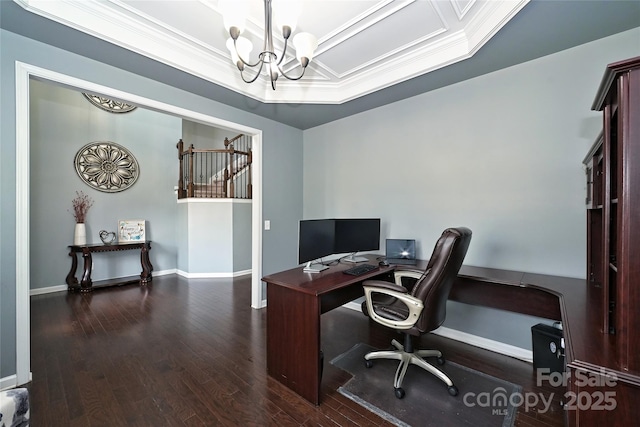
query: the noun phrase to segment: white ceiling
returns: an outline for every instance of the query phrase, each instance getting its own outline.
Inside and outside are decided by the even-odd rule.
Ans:
[[[14,0],[26,10],[114,44],[262,102],[279,103],[341,104],[471,57],[530,1],[522,0],[303,0],[303,10],[295,33],[303,31],[312,33],[319,39],[317,53],[300,81],[289,81],[281,77],[274,92],[265,77],[252,84],[243,83],[225,45],[228,35],[223,26],[217,0],[94,0],[72,1],[50,0]],[[263,0],[249,0],[251,13],[244,35],[253,40],[253,59],[262,45],[264,18]],[[294,52],[288,52],[284,68],[294,75],[300,74]],[[276,53],[280,53],[283,43],[282,36],[275,31]]]

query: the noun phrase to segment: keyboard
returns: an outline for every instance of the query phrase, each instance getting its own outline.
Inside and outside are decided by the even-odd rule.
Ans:
[[[351,275],[358,276],[366,273],[376,269],[378,268],[378,266],[370,264],[360,264],[346,270],[343,270],[343,273]]]

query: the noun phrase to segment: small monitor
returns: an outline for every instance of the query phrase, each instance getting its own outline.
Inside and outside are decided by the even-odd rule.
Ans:
[[[311,262],[334,253],[335,227],[335,223],[333,219],[318,219],[314,220],[301,220],[299,223],[299,248],[298,259],[300,264],[307,263],[304,269],[309,272],[319,272],[329,267],[320,264],[312,265]]]
[[[335,238],[335,253],[349,253],[353,254],[344,259],[344,261],[351,262],[365,262],[369,259],[362,257],[356,257],[354,253],[365,251],[379,250],[380,244],[380,218],[354,218],[352,219],[336,219]]]
[[[386,260],[391,264],[416,264],[416,243],[414,239],[386,239]]]

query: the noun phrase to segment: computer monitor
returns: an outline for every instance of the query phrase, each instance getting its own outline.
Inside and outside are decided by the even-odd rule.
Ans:
[[[356,219],[325,219],[299,220],[299,243],[298,260],[300,264],[306,263],[303,271],[315,273],[322,271],[328,267],[322,264],[312,262],[328,255],[344,253],[351,253],[344,260],[348,262],[363,262],[369,260],[366,258],[353,256],[360,251],[379,250],[380,232],[380,219],[366,218]]]
[[[300,264],[307,263],[303,271],[315,273],[321,271],[329,267],[320,264],[311,265],[311,262],[334,253],[335,229],[335,221],[332,219],[316,219],[314,220],[301,220],[299,223],[299,248],[298,259]]]
[[[355,253],[365,251],[378,250],[380,245],[380,218],[354,218],[352,219],[336,219],[335,236],[335,253],[352,253],[342,260],[355,263],[368,261],[367,258],[355,256]]]

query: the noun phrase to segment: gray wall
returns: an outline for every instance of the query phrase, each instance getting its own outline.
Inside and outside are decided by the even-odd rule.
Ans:
[[[251,202],[243,201],[237,201],[233,206],[232,223],[233,221],[233,272],[240,272],[252,269],[251,248],[252,250],[252,226],[251,222],[252,210],[252,206]]]
[[[224,138],[232,138],[237,135],[232,133],[231,132],[188,120],[183,120],[183,128],[182,138],[187,148],[192,143],[196,149],[224,149]]]
[[[176,224],[177,228],[177,255],[176,268],[180,271],[189,271],[189,240],[188,236],[189,226],[188,222],[189,206],[187,203],[178,203],[177,210]]]
[[[109,113],[90,104],[80,92],[47,82],[32,80],[30,84],[30,176],[31,184],[30,205],[31,209],[30,232],[31,259],[42,261],[31,265],[31,289],[63,286],[71,262],[65,251],[50,251],[62,242],[71,243],[74,223],[70,207],[76,191],[82,191],[93,199],[94,203],[87,217],[87,243],[99,243],[99,230],[115,231],[118,219],[145,219],[147,239],[152,240],[151,261],[156,272],[176,269],[178,255],[177,246],[182,237],[177,228],[188,238],[188,245],[179,256],[188,256],[188,265],[182,270],[189,273],[228,273],[239,271],[233,264],[245,265],[245,270],[251,268],[251,204],[243,202],[236,215],[234,203],[225,200],[220,203],[197,203],[188,205],[189,216],[184,224],[178,221],[176,196],[173,190],[178,174],[178,163],[176,159],[176,141],[180,138],[193,142],[196,148],[223,148],[224,136],[232,136],[230,132],[186,120],[167,114],[140,108],[126,114]],[[95,190],[83,183],[75,172],[73,161],[76,151],[90,141],[112,141],[124,146],[137,158],[141,174],[134,186],[122,192],[106,193]],[[126,252],[113,252],[93,256],[93,281],[140,274],[139,257]],[[76,276],[81,277],[81,267]]]
[[[57,72],[225,120],[262,130],[263,169],[262,173],[263,191],[263,216],[272,222],[272,232],[263,233],[263,272],[266,274],[296,265],[297,221],[302,215],[302,131],[157,82],[143,76],[133,74],[99,62],[88,59],[0,29],[2,48],[0,60],[0,270],[0,379],[16,373],[15,301],[16,267],[15,247],[16,211],[16,167],[15,60]],[[60,252],[67,253],[62,243]],[[157,232],[154,227],[150,232]]]
[[[586,269],[585,178],[581,161],[601,129],[601,113],[589,110],[607,63],[638,55],[640,45],[640,30],[636,29],[379,108],[304,131],[304,218],[375,216],[382,217],[383,238],[416,238],[419,242],[419,257],[428,257],[438,236],[448,226],[466,225],[473,230],[474,234],[465,264],[582,278]],[[531,348],[529,328],[537,319],[479,308],[451,306],[446,326],[524,348]]]
[[[189,247],[189,273],[226,272],[232,271],[233,265],[233,254],[232,250],[233,238],[232,218],[233,204],[225,201],[219,203],[216,201],[211,203],[205,202],[188,203],[188,218],[187,223],[189,227],[188,231]]]
[[[252,236],[251,232],[252,202],[248,200],[214,199],[192,199],[180,201],[178,205],[179,215],[179,228],[184,235],[178,237],[181,250],[178,255],[178,267],[180,274],[193,275],[225,274],[243,272],[251,269],[252,253]]]
[[[125,114],[113,114],[100,109],[89,103],[80,92],[49,83],[32,80],[30,84],[30,205],[31,209],[30,228],[31,259],[40,261],[31,265],[31,289],[63,285],[70,266],[70,259],[64,248],[73,241],[74,220],[72,215],[71,201],[79,190],[93,199],[94,204],[89,210],[86,221],[88,243],[100,243],[99,230],[116,231],[119,219],[145,219],[147,239],[152,240],[151,261],[156,271],[176,268],[176,196],[173,190],[178,174],[175,145],[181,134],[181,120],[176,117],[140,108]],[[133,186],[122,192],[108,193],[98,191],[85,184],[75,172],[74,159],[77,151],[86,144],[98,141],[111,141],[124,146],[136,157],[140,170],[139,178]],[[93,280],[135,275],[140,273],[139,257],[126,251],[94,255]],[[81,275],[80,267],[77,277]]]

